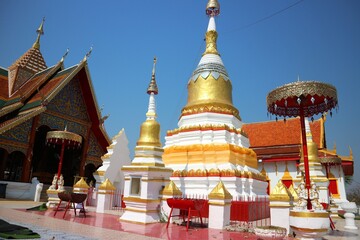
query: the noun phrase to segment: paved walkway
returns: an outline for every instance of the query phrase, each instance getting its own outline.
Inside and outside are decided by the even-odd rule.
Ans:
[[[137,240],[160,239],[214,239],[218,240],[225,239],[239,239],[256,240],[257,238],[254,234],[248,233],[231,232],[204,228],[190,228],[187,233],[185,227],[172,224],[166,230],[166,224],[164,223],[142,225],[123,222],[118,221],[121,212],[114,212],[111,214],[101,214],[93,212],[89,206],[86,210],[90,210],[85,218],[81,216],[75,217],[73,211],[69,211],[63,220],[63,213],[59,212],[54,218],[52,210],[42,211],[26,211],[26,209],[40,204],[29,201],[9,201],[0,199],[0,215],[3,219],[12,223],[27,227],[40,234],[43,239],[77,239],[81,240],[90,239],[126,239]],[[324,238],[324,240],[351,240],[360,239],[360,230],[348,230],[344,229],[345,219],[334,219],[337,231],[330,231]],[[357,226],[360,227],[360,221],[356,221]]]

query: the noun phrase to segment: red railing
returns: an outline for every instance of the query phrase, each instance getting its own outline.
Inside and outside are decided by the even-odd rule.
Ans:
[[[242,197],[237,200],[233,200],[231,204],[230,217],[230,221],[233,223],[240,223],[248,225],[268,225],[270,220],[270,214],[269,199],[265,197],[258,197],[249,199],[244,197]]]
[[[249,228],[253,227],[258,226],[270,225],[270,214],[269,199],[266,197],[255,197],[251,198],[247,197],[241,197],[231,202],[230,215],[230,225],[240,225]],[[178,217],[183,218],[188,218],[188,211],[183,208],[188,208],[186,199],[195,203],[201,203],[202,208],[196,207],[197,211],[190,211],[190,215],[191,221],[196,223],[200,223],[200,214],[203,223],[208,223],[209,211],[209,204],[207,199],[204,199],[200,196],[185,196],[179,199],[176,203],[176,208],[181,209]],[[172,205],[171,199],[169,205]],[[176,198],[173,199],[176,201]],[[192,207],[195,209],[195,206]]]

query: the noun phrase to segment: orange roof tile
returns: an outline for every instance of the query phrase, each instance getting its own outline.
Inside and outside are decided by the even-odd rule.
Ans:
[[[248,135],[250,142],[250,146],[253,148],[259,147],[274,146],[288,145],[301,144],[301,134],[300,123],[299,118],[286,119],[288,120],[286,122],[282,121],[273,121],[253,123],[243,124],[242,130]],[[318,119],[313,122],[310,122],[310,128],[313,136],[313,140],[321,149],[323,146],[323,138],[322,123],[322,119]]]

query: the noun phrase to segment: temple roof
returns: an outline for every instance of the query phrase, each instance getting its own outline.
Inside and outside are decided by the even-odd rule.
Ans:
[[[88,115],[91,120],[91,128],[98,140],[104,151],[106,151],[106,147],[110,144],[110,140],[105,131],[103,124],[103,119],[99,110],[91,80],[87,63],[88,54],[80,63],[68,68],[64,68],[63,60],[67,53],[53,66],[47,67],[39,50],[40,46],[39,41],[42,30],[42,25],[38,30],[38,38],[32,47],[21,57],[7,69],[0,66],[0,134],[5,132],[35,116],[47,110],[47,106],[56,95],[74,78],[78,79]],[[24,80],[18,87],[11,91],[11,86],[15,86],[12,81],[19,81],[18,76],[13,77],[11,71],[17,71],[17,75],[23,70],[27,73],[26,78],[20,80]]]

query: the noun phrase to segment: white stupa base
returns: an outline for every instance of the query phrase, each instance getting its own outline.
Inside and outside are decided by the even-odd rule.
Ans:
[[[128,210],[123,213],[124,214],[120,217],[120,221],[124,221],[136,223],[145,224],[156,223],[160,222],[159,214],[157,213],[144,213]]]
[[[234,200],[240,198],[248,197],[249,199],[254,198],[258,196],[268,196],[266,192],[267,183],[256,179],[243,178],[235,177],[217,177],[170,177],[170,180],[174,182],[184,196],[194,198],[207,198],[208,195],[221,180],[224,184],[232,196]]]
[[[153,223],[160,222],[160,218],[158,208],[159,210],[159,201],[152,201],[148,199],[147,200],[135,202],[133,201],[131,202],[125,201],[126,207],[124,212],[120,218],[121,221],[126,221],[135,223],[148,224]]]
[[[330,227],[330,222],[329,213],[324,210],[319,211],[299,210],[290,210],[290,226],[293,231],[296,235],[295,237],[298,239],[307,239],[305,240],[314,239],[322,239],[322,236],[326,235]]]

